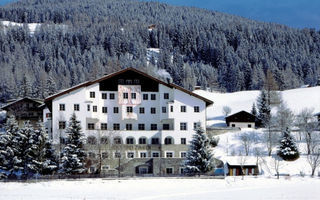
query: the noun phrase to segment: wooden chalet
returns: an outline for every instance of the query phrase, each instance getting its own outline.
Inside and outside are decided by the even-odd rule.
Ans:
[[[257,175],[259,174],[259,170],[257,162],[257,160],[255,157],[241,156],[231,156],[233,157],[228,157],[225,162],[225,168],[227,172],[227,175],[232,176],[252,175]]]
[[[255,116],[250,113],[249,113],[245,111],[241,111],[239,112],[234,114],[227,117],[226,118],[226,123],[228,127],[245,128],[255,128],[257,119],[256,118]]]
[[[25,98],[21,98],[14,100],[12,100],[8,101],[6,105],[1,108],[6,111],[6,115],[7,117],[13,115],[16,119],[18,123],[19,127],[22,127],[25,121],[30,121],[31,125],[36,125],[38,121],[43,119],[43,100],[26,97]]]

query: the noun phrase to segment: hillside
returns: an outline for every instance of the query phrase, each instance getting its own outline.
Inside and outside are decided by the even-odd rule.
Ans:
[[[231,114],[244,110],[250,113],[253,103],[256,103],[257,98],[259,94],[259,91],[242,91],[240,92],[228,93],[210,92],[202,90],[196,90],[195,93],[205,97],[215,102],[207,111],[208,121],[208,125],[214,125],[223,126],[225,122],[224,117],[222,110],[223,106],[229,106],[231,109]],[[314,113],[320,112],[320,86],[316,86],[318,87],[302,88],[287,90],[280,92],[283,100],[287,105],[293,112],[295,114],[297,114],[305,108],[309,108],[314,109]]]
[[[271,71],[280,88],[285,89],[295,88],[305,84],[315,85],[320,75],[320,33],[312,29],[295,29],[276,24],[258,22],[240,17],[202,9],[187,7],[170,6],[162,3],[130,0],[23,0],[19,2],[0,7],[0,21],[8,21],[19,23],[61,24],[68,26],[67,30],[58,26],[42,26],[31,35],[27,26],[12,26],[4,29],[0,26],[0,36],[0,63],[2,70],[0,77],[0,101],[24,95],[44,98],[47,92],[49,76],[55,85],[56,90],[66,88],[92,78],[96,78],[106,73],[110,73],[126,67],[137,67],[152,74],[155,68],[166,69],[175,83],[188,89],[192,89],[194,85],[221,89],[230,92],[245,90],[258,90],[263,86],[266,72]],[[159,50],[158,58],[152,58],[149,63],[148,52],[150,48]]]

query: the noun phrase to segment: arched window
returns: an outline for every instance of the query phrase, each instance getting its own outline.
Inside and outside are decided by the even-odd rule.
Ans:
[[[119,137],[115,137],[114,140],[114,144],[122,144],[121,138]]]
[[[102,144],[108,144],[108,137],[101,137],[100,142]]]
[[[165,140],[165,144],[167,145],[174,144],[174,141],[172,137],[166,137]]]
[[[135,144],[135,141],[133,137],[130,137],[126,138],[126,144]]]
[[[147,138],[146,137],[143,137],[139,138],[139,144],[147,144]]]
[[[97,143],[97,139],[93,136],[89,136],[87,139],[87,143],[91,145],[95,145]]]

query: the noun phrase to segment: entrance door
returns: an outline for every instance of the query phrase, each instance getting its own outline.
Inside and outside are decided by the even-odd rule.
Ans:
[[[148,172],[148,168],[146,167],[139,167],[139,174],[147,174]]]

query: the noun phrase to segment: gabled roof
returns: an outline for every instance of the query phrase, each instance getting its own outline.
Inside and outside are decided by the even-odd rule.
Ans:
[[[315,116],[320,116],[320,112],[318,113],[316,113]]]
[[[241,111],[239,112],[238,112],[234,114],[230,115],[227,118],[226,116],[226,121],[233,120],[252,120],[254,121],[256,117],[250,113],[245,111]]]
[[[28,100],[32,101],[41,105],[42,103],[43,105],[43,100],[34,98],[26,97],[22,98],[20,98],[16,100],[11,101],[1,108],[1,109],[6,110],[6,108],[7,108],[12,105],[24,100]]]
[[[128,71],[132,71],[155,81],[168,87],[177,89],[190,95],[205,101],[207,106],[208,106],[214,103],[210,100],[194,93],[179,86],[172,83],[167,83],[152,76],[148,75],[148,74],[131,67],[120,71],[106,75],[98,79],[92,81],[88,81],[75,86],[68,89],[62,91],[56,94],[50,96],[45,99],[45,102],[48,102],[58,97],[71,92],[80,88],[89,86],[93,84],[98,83],[105,80]]]

